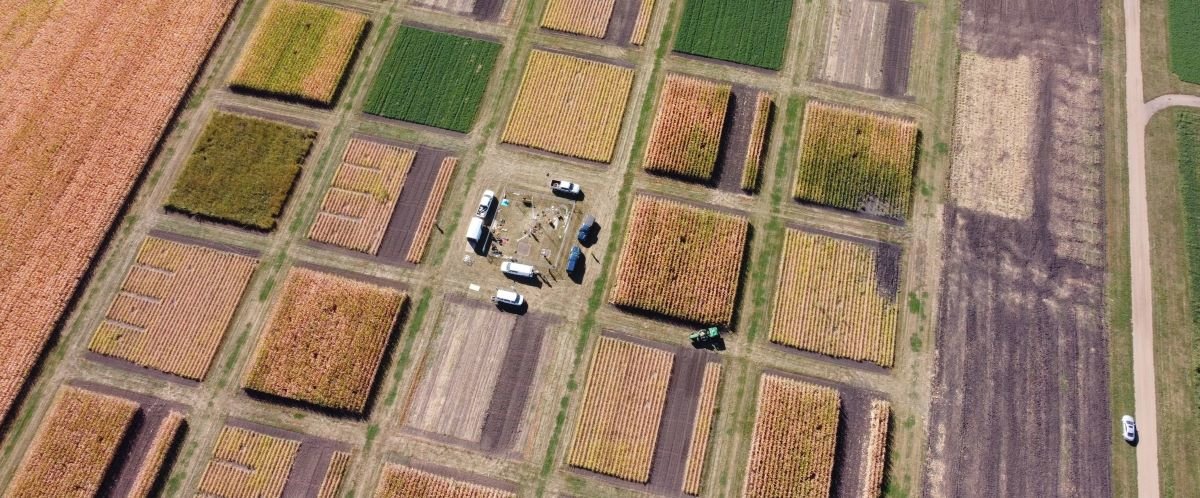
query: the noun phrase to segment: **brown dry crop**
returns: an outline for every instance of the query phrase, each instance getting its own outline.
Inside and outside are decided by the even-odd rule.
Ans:
[[[224,336],[240,299],[258,262],[249,257],[147,236],[140,247],[135,260],[89,345],[90,350],[100,354],[121,358],[134,363],[195,380],[204,380]]]
[[[400,465],[391,464],[384,467],[383,474],[374,498],[516,498],[513,493],[475,484],[460,481],[455,479]]]
[[[223,498],[280,498],[300,448],[300,442],[271,436],[236,427],[225,426],[219,436],[211,458],[200,480],[198,492]]]
[[[884,400],[872,400],[870,413],[869,438],[866,455],[863,462],[862,479],[863,486],[861,496],[879,496],[883,484],[887,452],[888,434],[891,406],[889,402]]]
[[[0,163],[6,166],[0,197],[0,281],[5,283],[0,301],[0,356],[0,420],[5,417],[75,289],[198,68],[236,2],[232,0],[174,3],[143,0],[81,0],[50,4],[26,2],[16,16],[10,6],[0,20],[0,134]]]
[[[611,303],[705,324],[728,325],[732,318],[749,226],[745,218],[686,205],[675,201],[645,195],[636,197],[630,216],[630,225],[621,254],[617,271],[617,281],[610,294]]]
[[[598,38],[605,38],[614,6],[615,0],[550,0],[547,5],[541,21],[541,27]]]
[[[717,394],[722,368],[720,363],[710,363],[705,366],[703,379],[688,452],[684,475],[683,491],[691,495],[699,496],[701,488],[701,479],[708,446],[713,416],[715,410]]]
[[[309,232],[310,239],[374,255],[378,251],[417,151],[358,139],[351,139],[332,183],[326,191],[320,209]]]
[[[402,292],[333,275],[298,267],[289,270],[280,299],[276,304],[255,353],[253,364],[242,385],[248,389],[335,409],[361,413],[365,408],[387,345],[407,296]]]
[[[123,440],[139,407],[136,402],[65,385],[59,390],[49,411],[13,477],[5,496],[10,498],[71,497],[91,497],[97,494],[106,472]]]
[[[879,274],[890,272],[887,265],[880,265],[878,250],[859,243],[792,229],[788,229],[786,235],[775,298],[775,308],[770,333],[770,341],[831,356],[861,361],[870,361],[884,367],[890,367],[893,363],[898,311],[894,292],[881,288],[880,281],[896,279],[896,275]]]
[[[338,451],[333,453],[320,489],[316,498],[335,498],[343,480],[352,454]]]
[[[764,373],[760,378],[759,395],[743,497],[806,497],[829,496],[831,484],[840,408],[840,394],[835,390]]]
[[[763,153],[773,104],[771,93],[763,91],[757,94],[755,111],[750,133],[750,140],[747,148],[742,175],[741,188],[748,193],[757,190]]]
[[[611,161],[632,85],[634,70],[610,64],[542,50],[533,50],[531,54],[502,137],[503,142],[527,146],[569,156],[600,162]]]
[[[405,260],[413,264],[420,264],[427,249],[428,241],[437,220],[438,215],[451,179],[458,164],[458,159],[454,157],[445,157],[441,163],[436,179],[427,199],[417,230],[410,244]]]
[[[184,422],[184,416],[179,412],[171,411],[162,421],[155,433],[127,498],[145,498],[149,496],[161,474],[163,465],[168,455],[178,438],[180,429]]]
[[[729,84],[723,84],[681,75],[673,74],[667,76],[653,124],[643,167],[648,171],[674,175],[705,181],[711,179],[716,164],[732,89]]]
[[[630,40],[631,44],[640,46],[644,44],[649,28],[655,2],[655,0],[641,0],[641,2]]]
[[[600,337],[589,371],[581,409],[568,458],[570,465],[641,483],[648,481],[665,403],[674,357],[670,352],[609,337]]]

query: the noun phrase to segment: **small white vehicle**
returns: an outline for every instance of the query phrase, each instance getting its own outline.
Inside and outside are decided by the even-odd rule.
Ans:
[[[579,185],[569,181],[563,180],[551,180],[550,185],[552,190],[558,193],[572,196],[577,195],[581,192],[581,188]]]
[[[1122,434],[1125,441],[1131,443],[1135,443],[1137,439],[1137,430],[1135,421],[1133,417],[1129,415],[1125,415],[1121,418],[1122,430]]]
[[[495,293],[497,294],[492,299],[493,303],[507,305],[515,307],[519,307],[525,304],[525,297],[515,291],[500,289]]]
[[[524,278],[532,278],[538,275],[537,271],[532,265],[522,264],[508,261],[502,262],[500,268],[503,273],[514,276]]]
[[[495,193],[490,190],[485,190],[482,196],[475,216],[481,219],[485,219],[490,215],[492,207],[494,203]]]

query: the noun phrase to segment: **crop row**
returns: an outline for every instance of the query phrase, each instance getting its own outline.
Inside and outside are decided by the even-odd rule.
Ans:
[[[599,38],[605,37],[616,0],[550,0],[546,7],[541,20],[541,27],[566,32]]]
[[[685,493],[696,496],[700,495],[702,473],[705,461],[716,403],[717,394],[722,368],[720,363],[713,362],[705,365],[702,383],[685,467],[683,489]]]
[[[267,435],[235,427],[225,426],[218,437],[212,458],[200,479],[199,492],[226,498],[254,497],[259,498],[280,498],[300,447],[300,442]]]
[[[252,273],[258,264],[257,260],[245,256],[148,236],[140,246],[135,260],[89,345],[91,351],[194,380],[204,380]]]
[[[645,484],[649,478],[674,358],[673,353],[608,337],[600,337],[589,371],[583,398],[583,404],[568,458],[570,465]]]
[[[830,492],[839,419],[840,395],[836,390],[764,373],[760,378],[759,395],[743,497],[828,496]]]
[[[679,75],[672,74],[667,77],[660,99],[659,108],[653,124],[643,167],[648,171],[674,175],[700,180],[710,180],[716,164],[732,89],[730,85]]]
[[[316,498],[335,498],[343,480],[351,458],[351,454],[339,451],[333,453],[318,493]]]
[[[310,239],[370,254],[377,254],[396,205],[400,193],[405,184],[417,151],[378,143],[354,139],[349,144],[332,183],[326,192],[309,234]]]
[[[170,411],[157,428],[134,481],[132,488],[127,496],[129,498],[147,498],[153,490],[156,482],[161,476],[164,464],[169,453],[179,439],[180,430],[184,424],[184,416],[180,412]]]
[[[655,3],[655,0],[641,0],[638,12],[630,38],[630,43],[639,46],[643,45],[647,36]]]
[[[454,157],[445,157],[440,165],[437,176],[428,197],[415,233],[406,255],[406,261],[413,264],[417,264],[421,262],[428,246],[428,240],[431,235],[451,179],[458,164],[458,159]]]
[[[382,476],[374,498],[516,498],[514,493],[462,481],[405,466],[392,464],[385,466]]]
[[[863,486],[861,496],[879,496],[883,482],[887,455],[887,447],[891,406],[889,402],[884,400],[872,400],[869,421],[869,438],[867,446],[867,453],[863,463],[862,480]]]
[[[750,133],[750,140],[747,148],[741,183],[741,189],[749,193],[757,190],[762,160],[773,103],[772,96],[769,92],[761,91],[757,95],[754,116]]]

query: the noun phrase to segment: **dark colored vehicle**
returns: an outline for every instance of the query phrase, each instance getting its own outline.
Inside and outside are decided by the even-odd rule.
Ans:
[[[591,215],[586,215],[577,233],[577,239],[581,242],[586,242],[595,226],[596,219]]]
[[[574,273],[577,269],[581,260],[583,259],[583,254],[581,250],[578,246],[573,246],[567,262],[566,270],[568,274]]]

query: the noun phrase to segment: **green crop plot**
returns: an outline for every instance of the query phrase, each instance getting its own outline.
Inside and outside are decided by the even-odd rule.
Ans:
[[[1170,59],[1172,70],[1184,81],[1200,84],[1200,7],[1195,0],[1170,0],[1168,14],[1170,53]]]
[[[367,17],[362,14],[348,12],[314,4],[289,0],[275,0],[269,4],[262,20],[256,28],[230,79],[230,86],[236,89],[258,92],[326,105],[330,105],[366,25]]]
[[[496,43],[401,25],[398,34],[382,66],[366,102],[365,113],[466,133],[474,123],[501,46]]]
[[[674,50],[680,52],[775,70],[781,69],[788,38],[789,24],[792,12],[792,0],[687,0]]]
[[[273,229],[304,161],[316,136],[315,132],[264,120],[234,114],[218,113],[209,121],[166,203],[168,209],[263,230]]]

